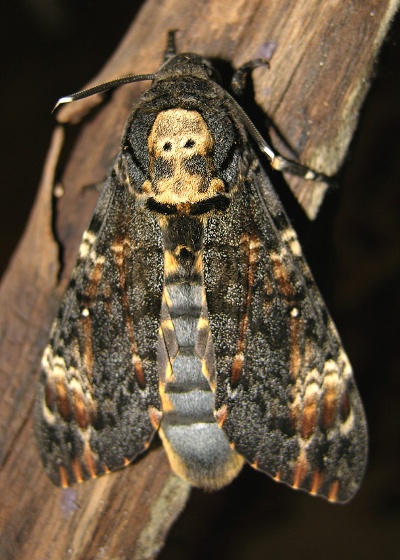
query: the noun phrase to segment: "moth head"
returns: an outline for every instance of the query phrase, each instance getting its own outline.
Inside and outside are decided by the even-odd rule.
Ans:
[[[197,77],[201,79],[207,80],[211,79],[219,81],[219,75],[209,60],[193,53],[182,53],[169,58],[161,67],[156,75],[155,82],[167,79],[170,77],[185,76],[185,75]]]

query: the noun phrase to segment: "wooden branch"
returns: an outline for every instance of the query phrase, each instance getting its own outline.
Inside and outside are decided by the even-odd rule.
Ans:
[[[32,409],[41,353],[72,267],[81,236],[95,204],[96,192],[82,187],[99,183],[105,176],[118,147],[118,142],[132,102],[147,84],[131,84],[113,93],[111,101],[81,122],[77,141],[70,147],[74,127],[56,128],[45,167],[40,191],[24,236],[4,278],[0,294],[1,371],[0,446],[1,470],[0,557],[6,559],[74,558],[142,559],[155,557],[172,523],[183,507],[188,495],[188,486],[172,475],[162,448],[153,449],[133,466],[115,474],[85,483],[67,491],[54,488],[45,475],[36,450],[32,429]],[[176,0],[149,0],[145,4],[116,53],[92,83],[99,83],[125,74],[154,72],[160,64],[168,28],[179,29],[178,44],[180,49],[230,61],[234,67],[274,49],[270,70],[258,69],[253,73],[257,100],[292,150],[290,154],[276,136],[274,141],[285,155],[298,157],[304,163],[327,174],[334,174],[341,165],[357,122],[360,106],[368,88],[372,68],[391,19],[398,5],[398,0],[374,0],[336,3],[325,0],[233,0],[228,7],[222,0],[198,0],[195,4]],[[297,179],[290,178],[290,183],[310,217],[315,215],[325,187],[314,188]],[[60,120],[70,123],[79,121],[99,101],[92,97],[67,107],[60,113]],[[56,193],[64,195],[58,200],[53,199]]]

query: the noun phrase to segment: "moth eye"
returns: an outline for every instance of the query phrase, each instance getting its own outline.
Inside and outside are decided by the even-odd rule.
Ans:
[[[166,142],[163,146],[163,150],[166,151],[170,151],[172,147],[172,146],[171,142]]]
[[[206,72],[208,76],[212,77],[213,75],[213,68],[207,63],[203,63],[201,66]]]
[[[191,148],[195,145],[195,141],[193,139],[189,139],[184,145],[185,148]]]

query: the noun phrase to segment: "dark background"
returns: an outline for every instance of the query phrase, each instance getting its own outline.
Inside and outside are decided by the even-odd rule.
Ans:
[[[213,494],[194,491],[188,506],[174,527],[160,556],[161,560],[242,559],[304,559],[400,559],[400,399],[400,234],[400,22],[398,17],[386,40],[374,73],[374,82],[363,109],[359,126],[339,178],[340,189],[329,194],[315,223],[305,225],[297,209],[291,213],[311,267],[336,322],[353,365],[368,417],[370,433],[370,459],[368,472],[361,490],[352,503],[346,506],[335,506],[291,490],[248,468],[227,488]],[[117,45],[134,16],[136,8],[133,2],[122,0],[86,2],[82,0],[13,0],[1,3],[0,11],[2,71],[1,106],[1,172],[0,201],[1,225],[0,264],[3,272],[26,222],[39,180],[54,123],[51,109],[58,98],[79,88],[98,71]]]

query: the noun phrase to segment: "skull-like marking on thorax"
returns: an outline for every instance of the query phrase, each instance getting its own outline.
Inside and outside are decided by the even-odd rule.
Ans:
[[[213,138],[202,116],[196,111],[191,111],[183,109],[170,109],[159,113],[154,123],[148,138],[148,145],[150,157],[149,174],[151,178],[143,183],[143,191],[154,196],[157,202],[163,204],[171,204],[194,203],[207,199],[224,192],[224,184],[222,180],[214,176],[215,172],[212,156],[214,143]]]

